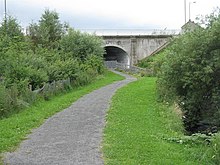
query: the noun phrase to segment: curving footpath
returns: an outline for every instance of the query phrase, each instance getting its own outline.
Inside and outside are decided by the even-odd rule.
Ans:
[[[18,149],[14,152],[5,154],[4,164],[17,165],[100,165],[104,164],[100,150],[100,146],[102,138],[102,133],[105,123],[105,115],[112,97],[116,90],[129,83],[136,80],[135,78],[118,72],[115,72],[126,77],[126,80],[119,81],[94,91],[91,93],[84,96],[74,103],[68,108],[46,120],[44,124],[38,128],[33,130],[32,134],[29,135],[27,140],[23,141]]]

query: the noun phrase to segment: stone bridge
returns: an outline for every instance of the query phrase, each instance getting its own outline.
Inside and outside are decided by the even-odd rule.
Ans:
[[[137,63],[139,59],[140,60],[151,55],[153,53],[160,48],[161,48],[166,45],[169,40],[171,36],[103,36],[103,38],[105,42],[105,47],[106,53],[104,57],[106,61],[116,61],[120,63],[124,63],[128,65],[132,65]]]
[[[118,63],[122,63],[127,65],[132,66],[138,62],[138,61],[143,59],[155,53],[165,47],[169,42],[171,37],[178,35],[180,31],[178,30],[153,30],[155,31],[149,30],[114,30],[116,31],[108,30],[104,30],[100,31],[101,30],[92,32],[101,37],[104,39],[104,45],[106,52],[104,56],[105,60],[108,61],[117,61]]]

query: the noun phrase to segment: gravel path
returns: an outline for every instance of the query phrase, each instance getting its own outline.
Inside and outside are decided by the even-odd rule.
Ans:
[[[84,96],[77,101],[73,103],[70,107],[48,119],[41,127],[33,130],[32,134],[29,135],[27,140],[23,141],[18,149],[14,152],[5,154],[4,164],[15,165],[88,165],[96,165],[103,164],[102,155],[100,151],[100,145],[102,138],[102,133],[105,123],[105,117],[111,98],[116,90],[129,83],[136,80],[136,79],[130,76],[121,73],[119,73],[127,78],[123,81],[119,81],[94,91],[91,93]]]

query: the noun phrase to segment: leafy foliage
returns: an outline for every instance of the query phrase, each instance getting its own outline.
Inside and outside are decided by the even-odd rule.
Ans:
[[[78,86],[90,83],[94,78],[103,73],[104,69],[102,60],[102,56],[104,52],[102,45],[102,40],[98,37],[87,34],[81,33],[72,29],[68,30],[68,25],[61,23],[58,15],[55,11],[45,10],[38,23],[32,23],[29,28],[28,35],[24,36],[20,26],[14,18],[10,17],[6,20],[3,21],[0,27],[0,76],[0,92],[4,98],[0,103],[0,118],[8,115],[19,110],[19,109],[32,103],[33,103],[36,98],[36,92],[32,92],[33,90],[38,91],[48,88],[49,90],[45,90],[42,95],[46,100],[54,94],[67,89],[68,87],[61,85],[61,82],[68,80],[71,82],[67,85]],[[50,87],[49,83],[56,84],[55,86],[59,86],[52,91]]]
[[[92,55],[95,55],[99,57],[102,57],[104,53],[104,49],[102,47],[102,40],[99,38],[95,36],[92,36],[86,33],[82,33],[78,31],[76,31],[70,28],[67,35],[64,36],[61,41],[61,45],[60,45],[63,52],[68,53],[70,57],[80,59],[78,60],[85,61],[86,59],[86,58]]]
[[[220,127],[220,111],[219,107],[220,103],[220,36],[220,13],[215,18],[210,20],[210,24],[205,29],[199,28],[191,32],[189,32],[177,38],[169,49],[166,59],[161,69],[161,73],[159,77],[158,83],[160,95],[163,100],[172,100],[178,103],[184,113],[184,122],[186,130],[191,133],[198,132],[204,132],[206,133],[216,131],[216,127]]]
[[[23,35],[21,26],[18,24],[16,19],[10,16],[8,16],[6,20],[2,21],[0,28],[0,34],[1,38],[6,37],[11,40],[19,42],[19,41],[23,41],[24,39],[24,35]]]
[[[59,45],[59,41],[64,34],[66,29],[69,26],[65,24],[63,24],[60,22],[58,13],[54,11],[51,11],[47,9],[44,13],[39,21],[39,23],[34,23],[30,24],[29,29],[29,35],[31,40],[35,46],[37,45],[46,48],[52,48],[54,49],[58,47]]]

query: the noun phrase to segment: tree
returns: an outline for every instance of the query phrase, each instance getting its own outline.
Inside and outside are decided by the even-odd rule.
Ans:
[[[60,46],[63,52],[69,54],[72,58],[76,58],[82,61],[84,61],[91,55],[95,55],[101,57],[103,56],[104,52],[104,50],[102,46],[103,42],[99,37],[92,35],[91,35],[84,33],[79,32],[81,31],[76,31],[70,28],[68,32],[65,36],[62,37],[60,44]]]
[[[63,24],[60,22],[58,13],[54,11],[51,11],[47,9],[42,15],[41,18],[38,23],[39,24],[35,23],[30,24],[28,31],[29,31],[29,35],[34,45],[39,45],[46,48],[53,49],[57,48],[59,44],[59,41],[64,34],[68,26],[69,25]]]
[[[0,29],[0,33],[1,37],[6,36],[12,39],[15,39],[19,41],[24,39],[24,34],[22,33],[22,29],[20,25],[18,24],[16,19],[10,16],[8,16],[6,21],[5,19],[1,24]]]

